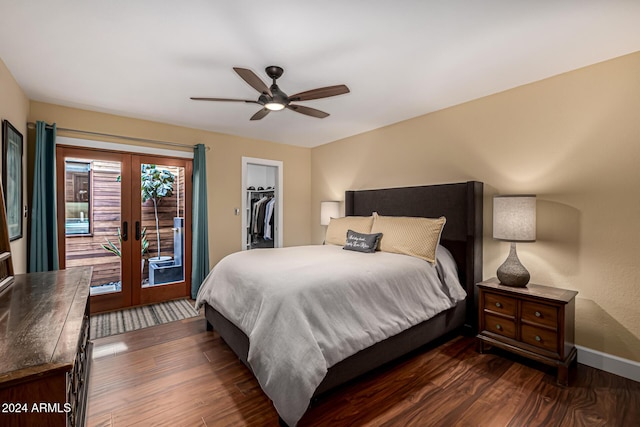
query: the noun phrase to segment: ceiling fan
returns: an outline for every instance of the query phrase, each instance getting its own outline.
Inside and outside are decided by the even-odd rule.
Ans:
[[[281,90],[276,83],[277,79],[282,76],[284,69],[278,66],[268,66],[265,70],[266,74],[271,78],[273,82],[269,88],[253,71],[244,68],[234,67],[233,69],[239,76],[260,93],[258,100],[248,100],[221,98],[199,97],[191,97],[192,100],[207,101],[241,102],[258,104],[264,107],[253,115],[250,120],[259,120],[263,118],[272,111],[278,111],[286,108],[293,111],[313,117],[322,118],[329,116],[328,113],[312,108],[300,105],[291,104],[292,102],[305,101],[324,98],[349,93],[350,91],[346,85],[338,85],[325,87],[302,92],[289,96]]]

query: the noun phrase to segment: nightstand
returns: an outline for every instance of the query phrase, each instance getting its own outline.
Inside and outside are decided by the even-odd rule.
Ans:
[[[501,285],[496,277],[477,284],[478,292],[479,333],[477,336],[479,353],[484,353],[486,343],[545,364],[557,367],[557,383],[563,385],[568,385],[568,368],[576,360],[576,349],[574,343],[575,291],[533,284],[520,288]]]

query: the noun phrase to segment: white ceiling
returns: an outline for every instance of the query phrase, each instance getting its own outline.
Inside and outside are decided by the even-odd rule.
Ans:
[[[320,0],[252,0],[0,0],[0,56],[29,99],[288,144],[312,147],[625,54],[640,50],[640,0],[403,0]],[[277,83],[287,94],[343,83],[352,90],[350,94],[300,103],[332,114],[321,120],[287,110],[274,112],[260,121],[248,121],[260,107],[254,104],[191,101],[191,96],[257,99],[258,93],[231,70],[235,66],[249,68],[269,83],[263,69],[269,65],[281,65],[286,71]]]

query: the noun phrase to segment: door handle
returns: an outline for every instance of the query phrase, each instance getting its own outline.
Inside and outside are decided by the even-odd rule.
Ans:
[[[135,224],[135,237],[136,241],[139,241],[141,237],[140,221],[136,221]]]
[[[123,224],[122,235],[122,239],[123,241],[127,241],[128,239],[128,222],[125,221]]]

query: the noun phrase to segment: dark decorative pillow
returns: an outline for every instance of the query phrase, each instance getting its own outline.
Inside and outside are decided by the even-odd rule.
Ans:
[[[382,233],[368,234],[359,233],[349,229],[347,233],[346,243],[343,249],[367,253],[371,253],[375,252],[378,246],[380,240],[382,236]]]

